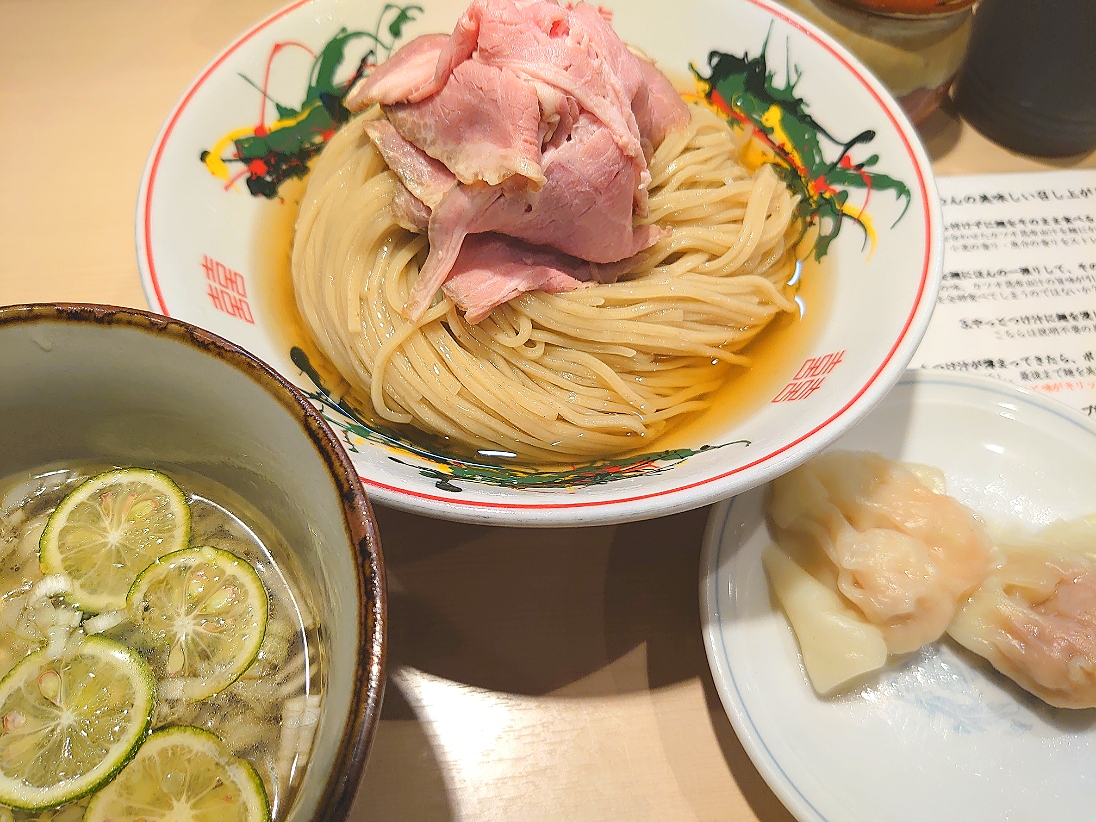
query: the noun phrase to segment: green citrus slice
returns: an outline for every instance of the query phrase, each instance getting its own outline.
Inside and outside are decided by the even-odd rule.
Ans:
[[[211,547],[191,547],[161,557],[138,576],[130,592],[127,607],[131,631],[128,637],[144,654],[160,683],[161,696],[171,699],[201,700],[223,690],[241,676],[257,657],[265,634],[268,612],[268,598],[260,578],[247,562],[227,551]]]
[[[190,511],[182,491],[168,476],[151,470],[130,468],[114,470],[92,477],[72,491],[58,506],[48,520],[39,545],[39,561],[43,574],[65,574],[72,580],[72,589],[65,598],[82,611],[97,612],[125,608],[126,596],[136,576],[159,557],[187,546],[190,534]]]
[[[155,699],[155,686],[151,670],[135,652],[116,642],[94,635],[69,648],[60,657],[52,657],[44,650],[32,653],[15,666],[0,683],[0,804],[27,810],[39,810],[78,799],[110,780],[132,756],[150,725]]]
[[[112,782],[92,798],[82,822],[153,822],[157,820],[188,822],[265,822],[270,819],[269,807],[261,779],[250,764],[233,756],[217,736],[205,730],[187,726],[177,726],[156,731],[149,736],[133,759]]]

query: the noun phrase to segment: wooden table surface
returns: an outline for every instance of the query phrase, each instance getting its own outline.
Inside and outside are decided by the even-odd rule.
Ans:
[[[646,523],[556,531],[518,530],[453,524],[383,509],[377,511],[389,572],[390,608],[390,677],[379,730],[351,818],[357,820],[660,820],[754,820],[782,822],[792,819],[752,766],[721,707],[705,658],[699,617],[698,568],[706,508]],[[40,301],[87,301],[146,308],[136,265],[133,224],[137,191],[146,156],[168,111],[197,72],[239,33],[280,5],[283,0],[178,0],[0,0],[0,304]],[[1050,162],[1010,154],[942,112],[923,129],[938,174],[1096,166],[1096,155]]]

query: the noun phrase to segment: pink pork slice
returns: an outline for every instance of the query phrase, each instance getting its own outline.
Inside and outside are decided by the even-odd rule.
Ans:
[[[431,212],[428,227],[429,249],[428,255],[410,292],[402,313],[411,321],[418,321],[430,305],[436,293],[450,272],[473,223],[494,200],[501,196],[501,189],[481,183],[470,186],[459,185],[452,189]]]
[[[671,132],[686,127],[691,119],[687,106],[668,78],[657,67],[654,63],[644,58],[637,57],[637,62],[642,72],[648,93],[645,108],[636,112],[637,121],[643,139],[649,143],[652,151],[660,145]]]
[[[541,167],[540,116],[541,112],[536,89],[509,69],[490,66],[471,60],[460,64],[437,93],[419,102],[385,106],[385,114],[400,134],[451,170],[459,180],[468,184],[480,181],[496,186],[515,175],[525,178],[532,187],[538,188],[545,182]]]
[[[550,246],[570,255],[598,263],[615,262],[632,256],[654,243],[662,234],[655,226],[633,227],[633,197],[637,183],[635,165],[625,156],[606,128],[588,112],[583,112],[566,140],[544,154],[545,185],[540,191],[508,193],[486,205],[482,216],[470,222],[470,232],[495,231],[539,245]]]
[[[420,91],[433,83],[439,56],[451,38],[446,34],[427,34],[416,38],[402,47],[386,61],[373,69],[370,74],[359,81],[348,93],[344,103],[350,111],[360,111],[375,102],[390,104],[406,101],[417,96]]]
[[[415,233],[424,234],[428,233],[431,210],[424,202],[413,195],[404,185],[399,184],[395,192],[390,207],[393,218],[397,224]]]
[[[442,289],[465,313],[465,319],[472,324],[478,323],[490,314],[493,309],[524,293],[537,290],[555,293],[570,291],[583,287],[590,281],[599,281],[598,265],[560,253],[553,249],[535,246],[495,234],[480,234],[467,238]]]
[[[473,0],[437,57],[433,78],[424,83],[420,60],[402,60],[418,71],[388,71],[372,87],[365,81],[353,90],[352,101],[362,107],[369,102],[417,102],[441,91],[459,65],[473,59],[487,65],[509,68],[520,76],[545,82],[578,100],[579,104],[603,121],[628,157],[642,158],[640,135],[631,108],[638,72],[629,68],[623,81],[613,70],[621,67],[614,48],[608,59],[600,54],[596,45],[618,40],[599,10],[582,2],[573,11],[546,0],[517,4],[509,0]]]
[[[421,228],[426,213],[430,252],[403,312],[411,319],[420,318],[451,271],[467,235],[494,231],[598,264],[626,260],[656,242],[664,233],[655,226],[633,227],[633,214],[645,214],[648,177],[645,157],[670,129],[686,121],[689,114],[667,80],[653,65],[630,52],[612,30],[602,11],[584,2],[567,9],[550,0],[474,0],[450,35],[414,40],[355,89],[355,103],[383,102],[395,132],[409,144],[401,146],[389,133],[377,142],[392,144],[385,159],[405,184],[393,204],[402,225]],[[421,148],[465,184],[425,187],[415,166],[422,160],[408,146]]]
[[[448,191],[457,185],[457,177],[441,162],[434,159],[400,134],[386,118],[365,122],[364,130],[379,151],[386,164],[400,179],[408,191],[429,208],[437,206]]]
[[[403,312],[413,321],[422,316],[449,273],[467,235],[493,231],[561,251],[572,256],[596,263],[610,263],[629,258],[655,243],[664,233],[656,226],[632,227],[632,207],[636,168],[619,149],[606,129],[590,114],[583,111],[571,134],[571,139],[545,152],[545,185],[540,191],[505,193],[501,186],[459,186],[450,191],[432,212],[429,223],[430,250]]]
[[[507,66],[520,75],[547,83],[576,99],[581,107],[596,116],[608,129],[626,156],[643,163],[639,130],[630,106],[641,75],[636,68],[621,60],[615,46],[606,47],[612,42],[627,50],[594,7],[581,3],[572,10],[544,0],[519,7],[508,0],[475,0],[465,15],[479,15],[476,59],[491,65]],[[439,72],[445,64],[446,56],[444,52],[439,61]]]

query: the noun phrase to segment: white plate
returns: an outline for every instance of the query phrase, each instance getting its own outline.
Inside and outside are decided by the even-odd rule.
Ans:
[[[849,694],[830,699],[819,698],[810,686],[790,627],[771,599],[759,553],[769,541],[761,510],[765,488],[757,488],[714,508],[708,524],[701,570],[702,617],[706,648],[720,697],[751,759],[778,796],[801,822],[875,822],[1076,820],[1096,818],[1096,711],[1050,709],[947,638],[891,665]],[[870,415],[834,444],[833,448],[871,449],[891,458],[936,465],[947,475],[948,492],[995,523],[1032,527],[1096,512],[1096,426],[1062,404],[1001,382],[926,371],[910,371]]]
[[[431,516],[512,525],[580,525],[646,518],[704,505],[763,482],[801,462],[844,431],[884,395],[902,373],[926,328],[935,301],[941,268],[941,220],[930,166],[915,132],[882,85],[839,45],[804,21],[766,0],[633,0],[614,3],[616,31],[648,52],[676,79],[690,83],[690,63],[708,77],[710,52],[724,52],[736,82],[767,80],[775,89],[754,107],[754,117],[777,135],[802,134],[793,155],[807,159],[809,185],[854,215],[866,208],[865,231],[847,215],[825,261],[831,280],[807,310],[821,318],[751,389],[752,409],[734,422],[719,417],[671,442],[652,443],[649,453],[546,470],[465,462],[423,444],[357,423],[328,401],[293,348],[298,344],[286,266],[293,217],[292,202],[252,195],[248,190],[293,158],[287,153],[253,158],[233,140],[246,140],[281,117],[287,125],[308,109],[310,79],[318,76],[313,60],[346,29],[353,33],[331,82],[347,83],[374,40],[396,47],[421,33],[451,30],[466,0],[423,0],[416,6],[383,4],[377,0],[312,0],[291,5],[245,33],[199,75],[169,116],[149,157],[139,196],[137,219],[138,258],[147,297],[153,309],[207,328],[247,348],[309,394],[340,435],[373,498],[384,503]],[[798,132],[791,120],[776,122],[782,107],[801,110]],[[219,178],[203,164],[202,156],[227,159]]]

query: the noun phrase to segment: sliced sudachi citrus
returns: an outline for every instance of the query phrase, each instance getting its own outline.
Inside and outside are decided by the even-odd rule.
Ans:
[[[71,582],[71,590],[65,594],[65,599],[81,610],[94,613],[125,608],[127,594],[138,574],[159,557],[185,547],[190,537],[190,511],[183,493],[170,478],[161,473],[146,469],[129,468],[109,471],[90,478],[75,489],[60,503],[48,520],[39,544],[39,561],[43,574],[64,574]]]
[[[138,654],[121,644],[95,635],[68,647],[58,657],[41,650],[28,655],[0,681],[0,804],[27,810],[38,810],[73,801],[93,791],[111,779],[133,755],[150,726],[156,689],[151,671]]]
[[[249,763],[233,756],[217,736],[206,730],[188,726],[177,726],[158,730],[150,735],[132,760],[113,781],[91,799],[82,822],[154,822],[158,820],[187,820],[191,822],[267,822],[270,818],[269,805],[260,777]]]
[[[127,608],[130,630],[127,638],[142,650],[160,684],[162,698],[200,700],[223,690],[241,676],[257,657],[265,634],[269,602],[260,578],[246,561],[229,552],[211,547],[190,547],[162,557],[138,575],[129,594]]]

